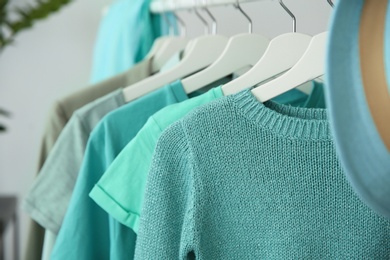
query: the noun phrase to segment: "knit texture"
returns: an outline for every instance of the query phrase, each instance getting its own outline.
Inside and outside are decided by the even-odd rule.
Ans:
[[[390,222],[379,216],[359,200],[346,181],[336,155],[330,132],[325,109],[296,108],[269,102],[259,103],[249,90],[235,95],[219,99],[197,109],[168,128],[159,139],[148,178],[137,241],[135,259],[186,259],[192,256],[198,259],[390,259]]]

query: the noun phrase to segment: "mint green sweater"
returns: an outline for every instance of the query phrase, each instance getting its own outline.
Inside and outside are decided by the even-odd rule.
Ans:
[[[390,259],[390,221],[379,216],[361,202],[352,190],[345,178],[336,155],[324,109],[293,108],[269,102],[261,105],[249,91],[244,91],[236,95],[220,99],[197,109],[165,131],[158,142],[148,179],[136,247],[135,259],[184,259],[195,256],[201,259]]]

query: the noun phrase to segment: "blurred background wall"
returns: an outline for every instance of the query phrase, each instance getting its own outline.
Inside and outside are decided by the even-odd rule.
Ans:
[[[0,120],[8,126],[7,133],[0,133],[0,195],[5,194],[17,195],[20,202],[27,192],[36,174],[39,147],[48,111],[54,100],[88,85],[90,75],[94,43],[100,20],[104,12],[104,7],[108,5],[113,1],[93,0],[75,1],[55,14],[43,21],[37,23],[33,28],[18,35],[14,44],[6,48],[0,55],[0,107],[9,110],[12,114],[12,118]],[[256,2],[242,4],[242,8],[246,11],[253,21],[253,30],[270,38],[292,30],[292,23],[291,19],[280,6],[276,0],[264,0]],[[314,35],[327,29],[331,9],[326,0],[284,0],[286,4],[297,17],[297,32]],[[210,8],[218,22],[218,33],[229,36],[242,32],[247,32],[248,24],[244,17],[232,6]],[[203,25],[191,12],[181,11],[179,15],[186,23],[189,38],[203,34]],[[28,217],[23,211],[19,210],[21,247],[20,252],[24,252],[28,227]],[[8,229],[6,237],[7,259],[12,259],[12,230]],[[12,5],[22,5],[29,2],[26,0],[13,0]]]
[[[100,0],[84,0],[82,1],[75,1],[47,19],[39,22],[31,29],[22,32],[18,35],[14,44],[5,48],[4,52],[0,53],[0,107],[5,108],[12,113],[12,118],[1,121],[8,126],[7,133],[0,134],[0,194],[14,194],[18,196],[20,202],[27,192],[36,174],[39,146],[49,109],[54,100],[85,86],[89,79],[92,59],[93,47],[103,8],[109,2]],[[21,252],[24,252],[28,227],[28,219],[25,213],[19,210],[20,226]],[[13,259],[10,255],[12,247],[12,229],[8,229],[6,243],[7,254],[6,259]],[[13,0],[12,5],[24,6],[29,1]]]

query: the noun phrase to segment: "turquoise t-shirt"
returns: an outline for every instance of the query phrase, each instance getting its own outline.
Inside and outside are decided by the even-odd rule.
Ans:
[[[137,232],[138,228],[146,181],[154,150],[158,139],[163,131],[170,125],[183,117],[193,109],[209,102],[223,96],[220,86],[202,95],[178,104],[171,105],[161,110],[149,118],[145,125],[136,136],[121,152],[107,170],[91,192],[90,195],[95,202],[120,222]],[[321,83],[314,83],[312,91],[309,97],[300,91],[294,89],[282,95],[278,96],[275,100],[276,101],[298,107],[315,108],[325,108],[324,104],[323,87]]]
[[[112,216],[120,222],[137,232],[141,206],[143,199],[143,191],[148,170],[151,163],[151,158],[158,139],[164,129],[174,122],[181,118],[194,108],[223,96],[221,87],[217,87],[204,94],[186,101],[166,107],[150,117],[144,126],[138,133],[134,139],[130,141],[110,166],[106,172],[96,185],[90,194],[92,199]]]
[[[143,59],[149,51],[155,39],[160,36],[167,33],[167,28],[166,24],[162,22],[159,15],[153,15],[149,12],[150,0],[116,0],[109,8],[101,22],[94,50],[93,64],[91,82],[95,83],[124,71],[130,68],[135,64]]]
[[[89,198],[88,194],[110,164],[127,143],[133,138],[142,127],[150,116],[165,106],[188,99],[180,82],[178,81],[153,92],[130,103],[110,113],[102,119],[90,135],[82,164],[71,199],[51,256],[54,259],[128,259],[133,257],[135,242],[135,235],[133,231],[127,228],[121,228],[120,224],[111,218]]]

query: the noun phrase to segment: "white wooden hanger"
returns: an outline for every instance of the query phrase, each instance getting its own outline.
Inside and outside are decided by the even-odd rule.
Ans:
[[[161,70],[161,69],[166,63],[168,61],[176,54],[181,51],[185,49],[189,41],[186,37],[186,30],[184,22],[174,12],[173,14],[181,26],[180,36],[162,37],[161,41],[160,43],[160,38],[156,40],[156,44],[158,49],[154,51],[153,56],[147,57],[152,59],[151,66],[151,70],[153,74]],[[172,24],[166,16],[163,12],[163,16],[166,22],[169,26],[170,35],[174,35],[174,28]]]
[[[254,65],[261,57],[269,44],[269,40],[264,36],[252,33],[252,21],[239,5],[239,1],[237,0],[236,7],[249,21],[249,33],[241,34],[231,37],[222,53],[216,61],[204,70],[201,71],[194,75],[182,80],[183,87],[188,94],[210,84],[241,69]]]
[[[146,56],[145,59],[151,59],[159,52],[161,48],[172,36],[161,36],[154,40],[152,47]]]
[[[174,67],[164,72],[152,76],[130,86],[124,88],[123,92],[125,101],[129,102],[153,91],[167,84],[196,72],[208,66],[218,58],[227,44],[228,38],[220,35],[205,35],[197,38],[191,41],[189,50],[186,53],[183,59]]]
[[[165,22],[168,26],[169,30],[169,35],[167,36],[162,36],[158,38],[154,41],[152,46],[150,50],[146,56],[146,59],[152,59],[160,50],[164,45],[165,43],[169,41],[173,38],[177,38],[174,34],[174,30],[173,26],[170,22],[166,15],[165,11],[164,10],[161,14]]]
[[[261,58],[248,72],[234,80],[222,86],[222,90],[225,96],[228,95],[237,93],[245,89],[250,88],[264,81],[282,73],[294,66],[303,55],[308,47],[312,37],[301,33],[296,33],[296,18],[284,4],[281,0],[280,3],[282,6],[293,19],[293,33],[289,33],[283,34],[272,39],[265,52]]]
[[[307,49],[303,55],[299,60],[291,69],[281,76],[263,85],[257,87],[252,90],[252,94],[261,102],[267,101],[275,97],[301,85],[307,82],[315,79],[323,75],[325,70],[325,60],[327,41],[328,32],[323,32],[313,37]],[[331,1],[327,0],[331,5],[332,7]]]
[[[163,36],[156,39],[153,44],[151,49],[147,55],[145,59],[151,59],[151,70],[152,74],[153,74],[161,70],[161,69],[166,63],[168,61],[176,54],[184,49],[189,41],[189,39],[185,38],[185,25],[183,21],[174,13],[173,14],[178,22],[180,23],[181,27],[181,36],[174,36],[174,27],[168,18],[165,12],[160,13],[169,27],[169,36]]]
[[[291,69],[281,76],[263,85],[258,86],[252,90],[253,95],[261,102],[265,102],[275,97],[314,79],[318,78],[324,74],[325,66],[325,54],[327,42],[327,37],[328,33],[324,32],[313,37],[307,49],[304,54],[296,64]]]
[[[186,47],[189,41],[189,39],[188,38],[180,37],[170,37],[170,38],[166,40],[156,53],[152,57],[151,70],[153,74],[156,73],[161,70],[161,69],[173,56],[179,52],[183,51]]]

